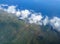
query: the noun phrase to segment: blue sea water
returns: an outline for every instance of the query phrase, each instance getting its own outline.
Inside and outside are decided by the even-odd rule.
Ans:
[[[41,12],[43,14],[41,15],[46,15],[50,17],[51,17],[55,16],[60,17],[60,0],[0,0],[0,4],[4,4],[13,5],[18,5],[17,9],[18,7],[21,11],[23,9],[34,10],[36,12]]]

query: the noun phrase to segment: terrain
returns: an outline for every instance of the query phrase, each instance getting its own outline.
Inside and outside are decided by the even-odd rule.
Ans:
[[[0,11],[0,44],[60,44],[60,32],[56,31],[58,30],[52,29],[54,28],[50,25],[49,24],[45,26],[42,25],[42,26],[34,24],[30,24],[24,21],[25,20],[20,20],[13,14],[5,12],[1,10]]]

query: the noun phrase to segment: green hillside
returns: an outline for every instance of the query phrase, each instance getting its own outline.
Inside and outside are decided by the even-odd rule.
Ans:
[[[29,24],[26,22],[22,20],[20,20],[14,15],[10,13],[7,13],[1,10],[0,11],[0,44],[60,44],[60,38],[59,34],[55,31],[51,30],[51,26],[41,26],[34,24]]]

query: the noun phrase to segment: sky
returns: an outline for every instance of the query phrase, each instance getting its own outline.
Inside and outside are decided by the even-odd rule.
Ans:
[[[0,3],[1,4],[16,5],[18,5],[18,7],[16,8],[23,9],[27,9],[34,10],[36,12],[40,12],[44,15],[47,15],[51,17],[56,16],[60,17],[60,5],[59,7],[60,3],[60,0],[1,0]]]
[[[49,25],[53,26],[53,28],[57,29],[60,33],[60,0],[0,0],[0,9],[1,9],[7,12],[7,13],[11,13],[16,15],[18,18],[19,19],[25,20],[32,24],[33,23],[40,25],[44,25],[44,26],[48,24],[51,24]]]

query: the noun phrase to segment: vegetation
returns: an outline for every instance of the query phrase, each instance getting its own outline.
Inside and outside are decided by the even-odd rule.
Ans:
[[[7,13],[1,10],[0,13],[0,44],[60,44],[60,33],[55,30],[53,30],[53,28],[49,25],[44,26],[40,26],[35,24],[29,24],[23,21],[24,20],[19,20],[16,16],[10,13]]]

